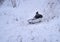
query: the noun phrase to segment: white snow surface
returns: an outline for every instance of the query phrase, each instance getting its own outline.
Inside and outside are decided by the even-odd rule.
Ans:
[[[24,0],[19,4],[21,5],[15,8],[11,7],[13,6],[8,6],[7,4],[9,3],[5,2],[5,4],[3,4],[0,8],[0,42],[60,42],[60,2],[59,4],[60,1],[58,0],[59,1],[55,0],[51,1],[53,0]],[[38,12],[41,13],[44,17],[42,22],[41,23],[33,24],[28,24],[27,20],[28,20],[34,17],[36,11],[40,11]],[[48,6],[49,1],[50,3],[55,2],[53,6],[52,7],[54,8],[49,8],[51,4],[49,5]],[[10,5],[10,3],[8,4]]]

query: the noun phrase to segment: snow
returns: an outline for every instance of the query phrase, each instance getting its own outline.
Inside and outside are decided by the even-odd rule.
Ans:
[[[20,6],[19,6],[15,8],[14,9],[11,5],[11,2],[10,4],[8,0],[8,4],[6,0],[5,3],[6,4],[3,4],[0,8],[0,42],[60,42],[60,6],[57,0],[52,0],[54,1],[50,0],[51,1],[45,0],[24,0],[26,1],[22,0],[24,1],[21,0]],[[43,22],[35,24],[28,24],[27,20],[28,20],[34,17],[36,11],[40,11],[38,12],[41,13],[43,16],[44,14]],[[55,5],[51,6],[54,7],[51,9],[55,11],[52,12],[49,7],[51,5],[47,6],[49,5],[46,3],[51,2],[49,3],[54,2],[56,2]],[[53,17],[54,16],[56,17]]]

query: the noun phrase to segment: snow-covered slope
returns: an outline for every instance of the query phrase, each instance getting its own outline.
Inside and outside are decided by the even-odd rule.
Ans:
[[[9,7],[9,6],[7,6],[8,3],[5,2],[6,4],[6,6],[5,7],[3,3],[2,7],[0,7],[0,42],[60,42],[60,15],[59,17],[60,13],[60,6],[57,0],[53,0],[53,1],[51,0],[47,1],[49,0],[24,0],[26,1],[23,0],[19,7],[13,8],[12,7],[12,6]],[[36,11],[40,11],[38,12],[41,13],[44,17],[43,22],[36,24],[28,24],[27,20],[33,18],[35,14]],[[53,8],[50,8],[50,4],[51,6],[54,1],[54,4],[52,7]],[[11,5],[10,3],[9,2],[10,6]]]

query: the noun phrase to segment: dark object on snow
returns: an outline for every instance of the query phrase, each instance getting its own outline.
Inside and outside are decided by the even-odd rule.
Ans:
[[[42,22],[43,15],[42,15],[37,12],[36,11],[36,16],[35,14],[34,18],[28,20],[29,25],[30,24],[34,24]]]
[[[42,15],[37,12],[36,11],[36,15],[33,17],[36,19],[42,18],[44,16]]]

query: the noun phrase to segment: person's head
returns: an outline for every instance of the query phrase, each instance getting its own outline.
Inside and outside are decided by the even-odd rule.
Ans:
[[[38,14],[38,11],[35,13]]]

